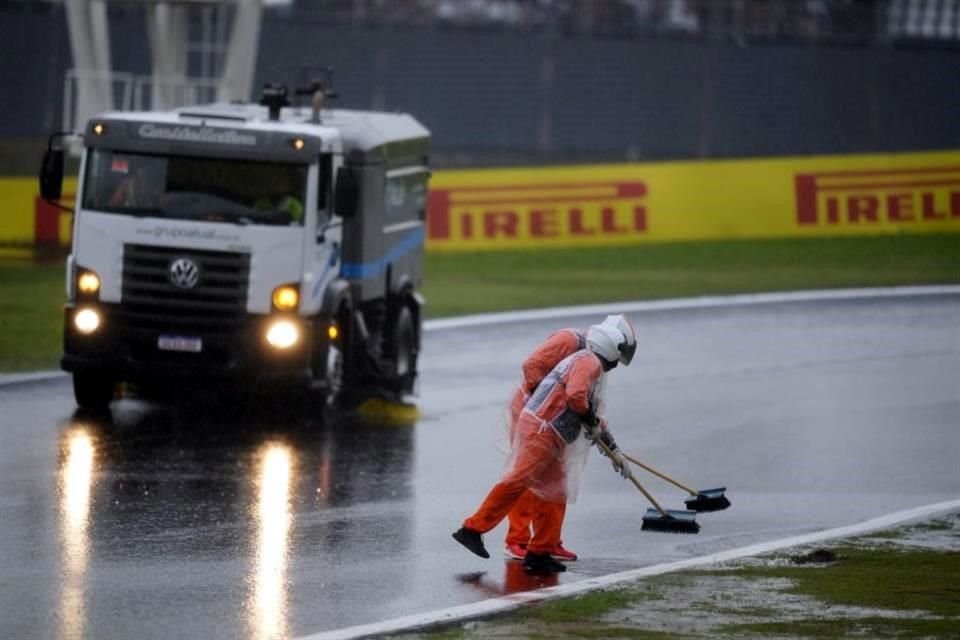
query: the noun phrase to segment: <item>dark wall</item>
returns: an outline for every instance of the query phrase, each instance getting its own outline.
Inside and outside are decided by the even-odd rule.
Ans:
[[[429,32],[324,28],[275,23],[268,26],[271,37],[262,39],[257,77],[261,83],[276,78],[294,80],[304,62],[329,65],[335,69],[335,85],[341,96],[335,105],[354,108],[381,108],[410,112],[429,126],[436,126],[445,146],[453,148],[476,146],[513,147],[532,147],[535,142],[540,93],[536,92],[542,46],[514,33]]]
[[[960,49],[900,49],[888,46],[826,47],[796,44],[738,46],[732,43],[673,40],[603,40],[586,37],[553,38],[541,33],[347,28],[266,21],[257,74],[258,84],[277,78],[296,79],[302,62],[333,65],[343,106],[411,111],[433,131],[438,149],[482,156],[489,151],[617,159],[758,156],[960,148],[960,119],[953,115],[960,103],[960,82],[956,81]]]
[[[333,65],[340,106],[408,111],[423,121],[434,132],[436,148],[450,164],[528,161],[629,160],[698,157],[728,157],[960,148],[960,82],[956,81],[960,49],[922,49],[885,46],[818,46],[810,44],[750,45],[705,40],[615,39],[552,35],[548,32],[384,27],[293,21],[268,13],[263,23],[256,82],[301,80],[304,65]],[[0,10],[0,81],[3,92],[0,138],[41,136],[60,126],[64,71],[70,67],[69,41],[62,6],[36,2],[31,10]],[[150,64],[142,16],[133,11],[113,12],[111,30],[116,69],[145,73]]]
[[[41,135],[53,128],[59,128],[62,109],[62,91],[64,74],[70,54],[65,22],[62,18],[62,10],[46,5],[32,10],[0,11],[0,115],[0,136],[22,136]]]

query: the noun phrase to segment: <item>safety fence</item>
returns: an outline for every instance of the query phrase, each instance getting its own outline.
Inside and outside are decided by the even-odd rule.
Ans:
[[[623,245],[681,241],[913,233],[960,232],[960,150],[915,153],[792,157],[740,160],[667,162],[530,168],[436,171],[431,180],[426,217],[428,251],[443,252]],[[0,246],[69,247],[72,215],[41,200],[34,179],[0,178]],[[74,194],[76,181],[67,181],[65,193]]]

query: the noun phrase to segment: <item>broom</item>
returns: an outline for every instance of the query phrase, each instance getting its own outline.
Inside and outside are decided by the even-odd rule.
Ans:
[[[687,510],[664,510],[631,473],[630,479],[636,487],[655,508],[647,509],[642,519],[641,530],[674,533],[697,534],[701,527],[695,520],[695,512]],[[596,444],[609,459],[614,459],[614,454],[605,443],[597,439]]]
[[[636,465],[685,491],[692,496],[684,502],[688,509],[697,512],[709,512],[722,510],[728,508],[731,504],[725,493],[726,487],[721,487],[696,491],[661,472],[645,464],[626,453],[621,451],[624,458]]]

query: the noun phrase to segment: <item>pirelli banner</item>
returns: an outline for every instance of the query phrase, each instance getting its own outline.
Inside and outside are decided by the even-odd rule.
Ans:
[[[427,249],[435,252],[625,245],[653,242],[929,232],[960,232],[960,150],[941,152],[809,157],[456,171],[436,171],[431,180],[427,216]],[[46,203],[38,196],[35,178],[0,179],[0,246],[69,246],[72,216]],[[68,181],[63,188],[69,203],[75,190],[75,181]]]
[[[437,171],[431,180],[428,208],[428,249],[435,251],[496,250],[502,249],[625,245],[652,242],[928,232],[960,232],[960,150],[944,152],[781,158],[458,171]]]

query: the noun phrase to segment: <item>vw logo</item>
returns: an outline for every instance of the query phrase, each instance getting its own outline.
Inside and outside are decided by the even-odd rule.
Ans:
[[[200,270],[197,264],[188,258],[178,258],[170,263],[169,270],[169,278],[172,284],[181,289],[189,289],[193,288],[198,284],[200,276]]]

